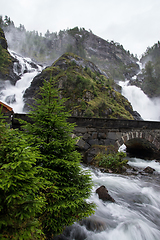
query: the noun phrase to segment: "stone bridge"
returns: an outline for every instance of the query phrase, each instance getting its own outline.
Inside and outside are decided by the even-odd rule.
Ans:
[[[89,118],[70,117],[72,118],[68,118],[69,122],[74,122],[77,126],[75,127],[74,134],[79,137],[81,137],[77,144],[83,151],[87,151],[91,146],[96,145],[114,145],[117,149],[124,144],[126,147],[128,152],[132,155],[142,157],[154,158],[154,157],[159,159],[160,153],[160,122],[150,121],[125,120],[111,119]]]
[[[122,144],[126,145],[128,152],[137,156],[141,156],[150,158],[154,158],[160,159],[160,122],[152,121],[128,120],[111,119],[93,118],[71,117],[68,120],[68,122],[77,124],[74,130],[74,136],[75,134],[79,139],[76,144],[83,153],[90,149],[93,145],[103,145],[107,146],[110,145],[114,145],[118,149]],[[15,119],[21,118],[26,120],[27,115],[23,114],[14,114],[12,119],[12,123],[13,127],[18,127],[19,122]]]

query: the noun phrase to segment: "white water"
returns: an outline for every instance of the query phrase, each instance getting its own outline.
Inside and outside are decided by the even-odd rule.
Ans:
[[[97,170],[92,170],[92,178],[95,185],[93,189],[93,193],[90,200],[96,203],[97,207],[95,214],[90,218],[104,223],[102,224],[105,225],[105,229],[102,231],[90,231],[85,228],[85,226],[81,226],[77,227],[77,223],[70,234],[70,239],[103,240],[159,240],[160,238],[160,185],[155,182],[151,181],[147,178],[142,176],[123,176],[116,174],[102,173]],[[108,190],[110,195],[115,199],[115,203],[108,202],[104,202],[98,198],[98,196],[95,192],[97,188],[102,185],[105,185]],[[147,162],[142,166],[144,167],[148,166],[152,162]],[[160,170],[160,166],[157,162],[157,170]],[[78,234],[79,238],[75,238]]]
[[[20,62],[21,68],[18,72],[17,65],[15,62],[14,68],[14,72],[19,76],[20,76],[20,80],[17,81],[15,85],[15,86],[11,84],[9,80],[7,81],[5,81],[3,88],[0,93],[0,101],[1,101],[12,107],[14,112],[17,113],[22,113],[23,111],[24,102],[23,101],[23,95],[26,89],[30,86],[31,82],[36,75],[40,72],[42,71],[42,67],[36,64],[37,68],[38,69],[33,68],[30,64],[34,62],[29,58],[24,58],[11,51],[10,50],[10,54]],[[28,71],[27,72],[27,73],[24,72]]]
[[[133,109],[134,110],[138,112],[144,120],[151,120],[160,121],[160,98],[156,98],[152,99],[148,98],[148,96],[139,88],[135,86],[130,86],[128,85],[129,81],[124,81],[126,82],[120,81],[119,84],[122,88],[122,95],[123,95],[131,102]]]
[[[141,169],[143,169],[147,166],[148,166],[156,170],[156,172],[160,174],[160,166],[159,162],[155,161],[156,160],[149,161],[138,158],[130,158],[128,163],[130,166],[137,167]]]

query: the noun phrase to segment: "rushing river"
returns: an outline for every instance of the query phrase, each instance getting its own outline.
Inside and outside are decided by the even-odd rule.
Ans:
[[[118,240],[160,240],[160,170],[160,163],[155,161],[148,161],[136,158],[130,158],[128,164],[135,168],[135,174],[123,175],[107,173],[102,173],[97,169],[90,168],[94,185],[91,197],[87,201],[92,201],[96,203],[97,207],[95,214],[91,216],[88,224],[82,224],[76,223],[72,226],[58,239],[61,240]],[[30,84],[34,76],[35,76],[43,69],[38,65],[36,69],[32,67],[30,59],[26,59],[16,55],[15,53],[11,53],[17,58],[22,66],[21,73],[16,72],[16,65],[14,71],[22,76],[15,86],[11,85],[9,81],[6,81],[4,86],[0,94],[0,99],[8,104],[10,103],[11,106],[15,112],[23,112],[23,94],[25,90]],[[144,98],[143,93],[138,89],[134,89],[137,87],[127,87],[127,84],[121,83],[123,89],[123,93],[127,98],[127,94],[129,94],[128,98],[134,105],[134,110],[139,111],[144,119],[160,120],[159,104],[157,108],[157,102],[147,104],[148,98]],[[107,188],[110,195],[115,199],[115,203],[109,202],[105,202],[99,199],[95,191],[102,185],[103,185]],[[154,174],[147,174],[142,171],[147,165],[155,169]],[[147,111],[151,105],[152,114]],[[147,110],[144,111],[144,102]],[[23,70],[27,68],[27,73]],[[140,110],[137,109],[142,106]]]
[[[160,240],[160,184],[159,186],[160,163],[153,161],[145,161],[141,159],[131,158],[129,160],[129,165],[134,166],[143,172],[143,169],[148,166],[154,167],[155,171],[152,175],[147,175],[149,174],[135,172],[135,175],[128,176],[108,173],[101,173],[99,170],[91,169],[94,186],[92,195],[89,200],[95,202],[97,206],[96,212],[91,218],[92,223],[103,225],[93,231],[84,225],[76,223],[67,236],[61,239],[84,240],[82,239],[91,240]],[[109,202],[105,202],[99,199],[98,195],[95,192],[97,188],[102,185],[105,185],[110,195],[115,199],[115,203]]]

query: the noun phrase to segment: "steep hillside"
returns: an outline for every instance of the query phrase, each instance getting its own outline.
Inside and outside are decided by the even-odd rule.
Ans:
[[[142,57],[140,61],[141,61],[143,67],[142,71],[137,77],[136,81],[132,82],[132,84],[134,84],[141,88],[150,98],[155,97],[160,97],[160,42],[159,42],[155,44],[150,48],[147,48],[146,52],[145,53]]]
[[[9,53],[7,49],[8,47],[8,45],[3,31],[1,27],[0,30],[0,88],[2,84],[2,81],[6,80],[10,80],[13,84],[19,79],[17,75],[14,73],[13,68],[14,63],[15,59],[12,58]]]
[[[64,97],[69,98],[66,104],[66,109],[71,110],[72,116],[95,117],[115,118],[124,119],[136,119],[140,116],[135,112],[133,110],[130,103],[120,93],[115,91],[111,86],[106,74],[99,69],[96,65],[91,62],[77,56],[77,55],[71,53],[67,53],[63,55],[49,67],[45,68],[42,73],[36,76],[33,80],[30,87],[26,91],[24,95],[25,107],[24,111],[28,111],[29,109],[27,105],[28,103],[32,105],[37,92],[40,86],[42,86],[44,79],[49,80],[51,75],[57,82],[57,86],[60,90],[60,94]]]
[[[72,29],[63,30],[58,33],[50,33],[48,29],[44,37],[36,31],[31,31],[33,32],[26,31],[25,27],[21,24],[17,29],[14,25],[13,21],[6,17],[3,21],[1,16],[0,26],[4,29],[7,39],[9,47],[24,56],[32,58],[38,62],[46,65],[50,65],[59,57],[66,52],[71,52],[79,56],[87,59],[93,62],[102,70],[106,72],[109,78],[116,80],[128,78],[129,79],[135,75],[138,71],[139,67],[137,63],[135,63],[139,60],[123,48],[123,46],[118,43],[107,41],[93,34],[92,31],[88,31],[83,28],[76,27]]]

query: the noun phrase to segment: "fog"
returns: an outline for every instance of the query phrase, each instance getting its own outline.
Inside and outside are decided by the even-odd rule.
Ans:
[[[83,27],[87,30],[91,29],[93,33],[106,40],[118,42],[123,45],[125,49],[130,51],[131,53],[140,55],[145,52],[146,48],[153,45],[155,43],[160,39],[160,33],[159,28],[160,16],[159,12],[160,6],[160,0],[136,0],[132,1],[128,0],[98,0],[75,0],[58,0],[60,1],[52,0],[0,0],[1,6],[0,13],[3,17],[6,15],[10,17],[14,22],[17,27],[21,24],[25,26],[26,29],[30,31],[35,30],[44,34],[48,29],[52,32],[58,32],[63,29],[72,28],[76,26]]]

